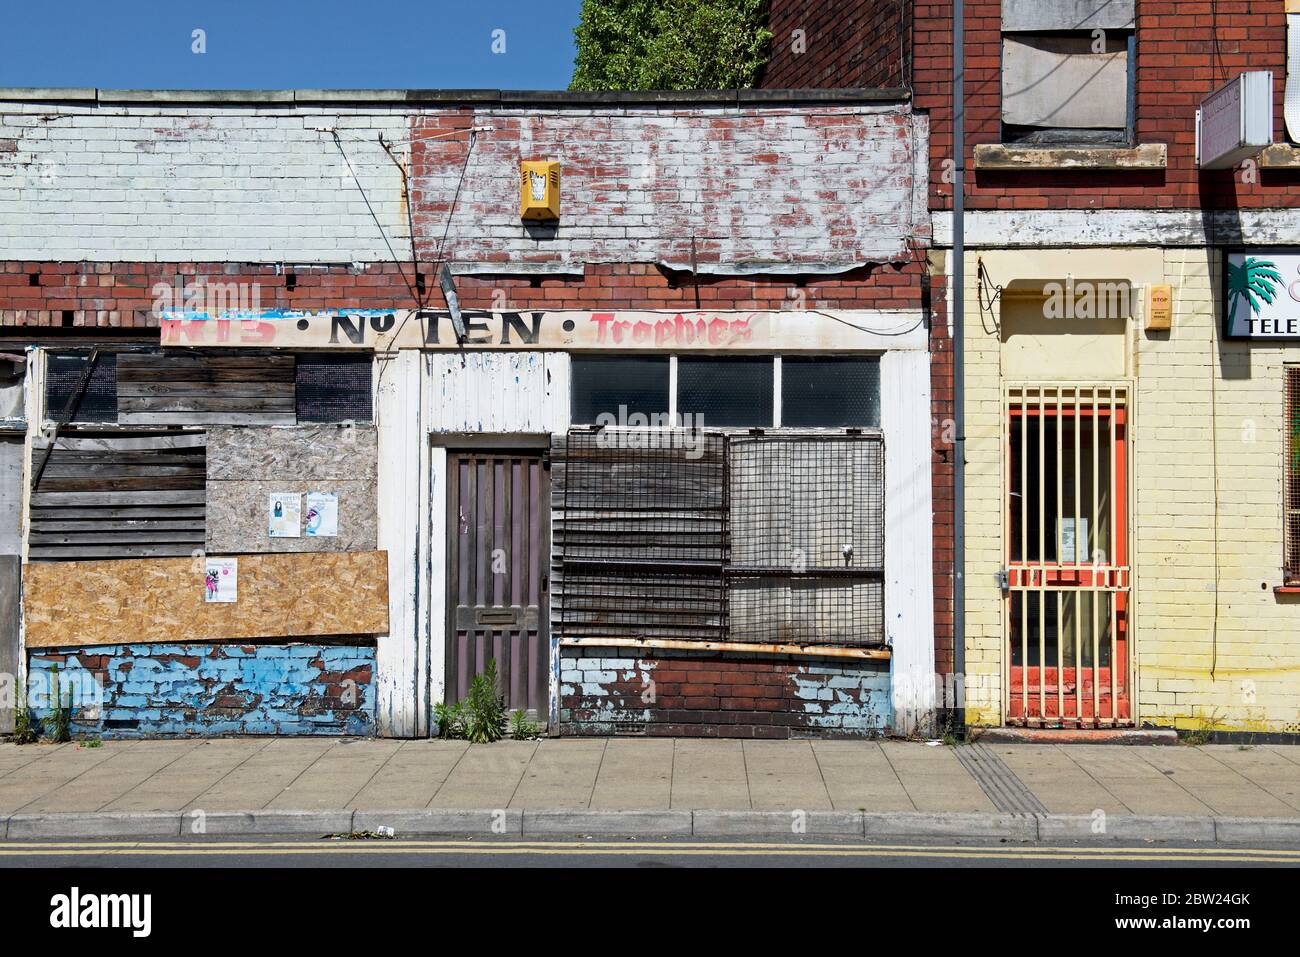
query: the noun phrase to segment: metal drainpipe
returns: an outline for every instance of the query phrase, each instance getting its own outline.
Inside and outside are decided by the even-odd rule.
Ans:
[[[964,462],[965,449],[964,408],[964,210],[965,145],[964,128],[964,0],[953,0],[952,94],[954,169],[954,184],[952,208],[952,275],[953,291],[951,307],[953,346],[953,405],[955,440],[953,464],[953,661],[956,714],[958,730],[965,731],[965,646],[964,573],[965,539]]]

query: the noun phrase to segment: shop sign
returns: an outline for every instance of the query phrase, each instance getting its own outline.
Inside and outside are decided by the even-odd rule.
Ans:
[[[457,337],[448,313],[430,310],[408,311],[343,311],[255,317],[210,318],[172,314],[161,321],[161,344],[166,347],[292,348],[478,350],[748,351],[753,352],[867,350],[926,347],[926,332],[918,314],[901,310],[771,311],[572,311],[464,312],[465,337]]]
[[[1252,249],[1227,252],[1225,259],[1223,300],[1224,304],[1224,337],[1230,339],[1287,339],[1300,338],[1300,252]]]

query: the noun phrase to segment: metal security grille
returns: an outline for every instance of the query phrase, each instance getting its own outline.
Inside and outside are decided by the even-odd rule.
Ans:
[[[556,583],[558,626],[566,637],[620,637],[719,640],[725,636],[723,571],[727,491],[724,438],[717,434],[607,429],[570,431],[566,445],[553,456],[553,480],[562,487],[561,508],[554,522],[555,549],[562,559]]]
[[[1006,630],[1008,646],[1004,704],[1008,722],[1034,725],[1100,726],[1131,723],[1128,636],[1129,589],[1127,491],[1127,392],[1121,385],[1061,385],[1011,387],[1008,391],[1006,422]]]
[[[731,502],[729,527],[731,559],[727,567],[730,640],[740,642],[866,646],[883,644],[884,482],[883,442],[879,436],[777,436],[733,437],[729,453]]]
[[[1300,583],[1300,366],[1288,365],[1285,369],[1285,397],[1286,433],[1284,494],[1284,577],[1287,584]]]
[[[697,432],[605,429],[572,431],[553,447],[556,628],[566,638],[621,638],[861,646],[883,645],[883,443],[879,435],[729,435]]]

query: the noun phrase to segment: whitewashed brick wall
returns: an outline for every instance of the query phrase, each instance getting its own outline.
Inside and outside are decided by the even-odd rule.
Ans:
[[[461,263],[576,273],[587,262],[641,261],[689,267],[693,236],[701,271],[823,271],[909,258],[908,239],[929,237],[926,203],[926,121],[901,105],[568,109],[458,109],[370,106],[345,109],[292,105],[60,104],[0,102],[0,260],[340,263],[391,260],[385,234],[399,259],[409,259],[407,215],[400,171],[377,142],[381,134],[404,164],[413,162],[416,228],[426,257],[442,237],[468,139],[464,133],[436,139],[444,124],[492,127],[477,137],[448,235],[450,258]],[[553,158],[563,162],[563,217],[558,227],[526,228],[518,218],[518,163],[521,158]],[[335,127],[383,230],[376,224],[329,131]]]

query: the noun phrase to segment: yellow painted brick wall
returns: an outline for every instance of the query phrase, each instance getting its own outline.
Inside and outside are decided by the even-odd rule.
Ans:
[[[1175,327],[1167,334],[1135,333],[1131,373],[1136,380],[1131,431],[1134,461],[1131,512],[1135,570],[1133,634],[1138,674],[1138,718],[1156,725],[1227,730],[1300,731],[1300,598],[1278,598],[1272,590],[1282,577],[1283,363],[1300,361],[1300,344],[1224,343],[1219,336],[1221,252],[1194,248],[1163,251],[1102,251],[1110,260],[1106,276],[1170,283],[1175,291]],[[996,316],[980,310],[977,275],[978,254],[968,256],[966,297],[967,405],[966,708],[971,724],[997,724],[1001,718],[1002,596],[994,577],[1003,564],[1002,387]],[[1019,253],[1029,265],[1035,252]],[[999,283],[1019,277],[998,274]],[[1216,539],[1216,462],[1218,498]]]
[[[1222,256],[1218,250],[1168,249],[1165,254],[1166,280],[1175,291],[1175,325],[1167,337],[1138,335],[1135,429],[1134,519],[1139,712],[1143,719],[1165,727],[1294,732],[1300,730],[1300,602],[1273,594],[1282,580],[1283,364],[1300,361],[1300,344],[1226,342],[1220,336]]]
[[[1001,720],[1003,630],[1002,617],[1003,596],[995,578],[1003,563],[1002,510],[1002,386],[1000,368],[1000,340],[996,332],[996,315],[980,307],[978,256],[970,254],[966,263],[965,381],[966,409],[966,532],[965,591],[966,597],[965,684],[966,718],[974,725],[997,725]]]

